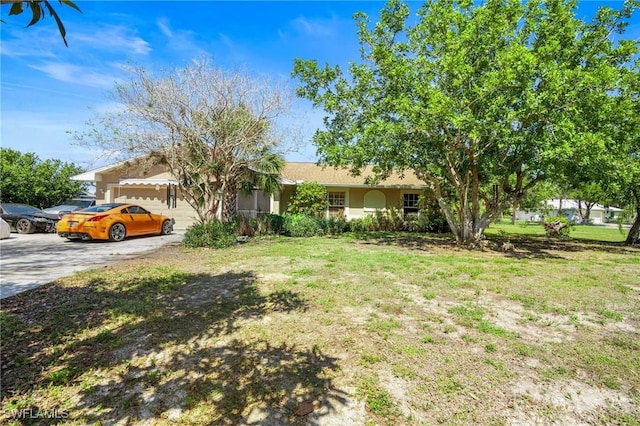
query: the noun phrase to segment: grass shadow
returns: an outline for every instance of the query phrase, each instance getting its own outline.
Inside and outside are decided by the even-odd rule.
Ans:
[[[499,253],[509,258],[522,259],[528,258],[535,259],[564,259],[563,253],[596,252],[628,255],[640,253],[640,247],[629,246],[622,242],[612,242],[596,240],[571,238],[552,238],[536,235],[518,235],[510,234],[506,236],[492,235],[486,237],[486,243],[470,249],[456,244],[455,240],[451,234],[424,234],[397,232],[368,232],[364,233],[352,233],[353,238],[363,244],[385,246],[398,246],[413,250],[421,250],[426,251],[438,248],[463,251],[477,249]],[[513,249],[505,249],[505,243],[512,243]]]
[[[324,354],[317,348],[301,348],[288,343],[274,344],[265,340],[243,341],[231,335],[248,322],[273,313],[288,314],[308,310],[307,301],[291,290],[261,294],[253,273],[189,274],[163,267],[115,277],[102,277],[95,274],[80,274],[72,284],[59,285],[54,283],[2,300],[2,398],[5,409],[0,415],[0,420],[11,420],[11,411],[34,407],[29,395],[58,392],[61,408],[75,391],[74,406],[69,408],[69,419],[81,423],[107,422],[116,423],[151,419],[160,416],[171,418],[188,412],[197,417],[192,421],[202,424],[237,424],[243,417],[251,414],[253,405],[264,404],[265,408],[258,418],[289,419],[301,399],[318,399],[328,413],[346,397],[331,385],[331,372],[338,369],[337,360]],[[82,396],[77,401],[78,385]],[[49,424],[60,420],[48,419]]]
[[[161,365],[132,366],[118,376],[117,380],[89,387],[77,408],[86,408],[81,419],[83,423],[104,422],[114,423],[124,420],[148,421],[156,418],[179,419],[181,413],[193,409],[188,418],[180,420],[190,423],[220,425],[253,424],[294,424],[299,419],[294,413],[302,400],[319,400],[323,411],[312,416],[317,418],[337,410],[337,405],[346,403],[346,394],[333,387],[330,374],[338,369],[337,360],[322,353],[317,348],[305,349],[284,343],[274,345],[262,340],[247,342],[234,339],[225,343],[172,354],[171,360]],[[122,405],[122,401],[128,401],[129,406]]]
[[[626,245],[624,242],[612,242],[586,239],[566,238],[550,238],[545,236],[531,235],[524,236],[520,235],[509,235],[508,241],[513,244],[514,250],[508,251],[504,254],[509,257],[520,258],[534,258],[538,259],[555,258],[563,258],[562,253],[574,253],[587,252],[604,253],[624,255],[640,254],[640,248]],[[505,239],[496,236],[488,237],[488,241],[495,241],[501,244]]]

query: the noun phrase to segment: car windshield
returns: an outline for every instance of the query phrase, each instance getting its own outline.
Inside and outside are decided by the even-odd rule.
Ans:
[[[119,206],[125,205],[121,203],[119,204],[115,203],[113,204],[106,204],[98,205],[88,208],[82,210],[82,212],[98,212],[100,213],[105,212]]]
[[[32,214],[41,213],[43,212],[39,209],[31,206],[18,204],[2,204],[2,208],[6,213],[15,214]]]
[[[66,200],[63,204],[63,206],[77,206],[81,208],[86,208],[92,205],[93,200],[92,200],[70,199],[72,200]]]
[[[75,205],[58,205],[60,206],[55,206],[48,209],[45,209],[45,211],[47,211],[51,209],[54,210],[75,210],[79,209],[79,206]]]

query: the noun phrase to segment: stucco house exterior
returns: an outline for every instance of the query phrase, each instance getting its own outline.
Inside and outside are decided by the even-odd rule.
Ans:
[[[330,205],[325,214],[343,216],[347,219],[360,218],[379,210],[395,207],[406,213],[417,212],[418,198],[425,190],[426,185],[416,177],[413,172],[406,172],[404,176],[395,174],[373,186],[365,183],[366,177],[372,175],[371,168],[365,168],[359,177],[352,177],[347,170],[320,166],[314,163],[300,162],[287,162],[281,174],[282,189],[279,194],[270,195],[256,190],[250,196],[239,195],[237,210],[247,216],[255,216],[261,213],[285,213],[296,186],[304,182],[316,182],[326,186]],[[90,182],[95,185],[96,203],[129,202],[138,204],[152,212],[166,215],[175,219],[177,229],[183,229],[197,221],[196,213],[183,197],[176,180],[163,165],[143,166],[133,159],[93,170],[71,177],[75,180]]]

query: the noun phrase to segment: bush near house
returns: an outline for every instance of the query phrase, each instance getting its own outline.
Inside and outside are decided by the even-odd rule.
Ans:
[[[242,215],[238,214],[235,220],[237,227],[237,234],[240,236],[245,236],[250,237],[266,235],[279,235],[283,233],[284,217],[277,214],[261,214],[255,218],[249,218]]]
[[[343,217],[324,217],[302,214],[267,214],[254,218],[249,218],[239,215],[232,221],[226,222],[215,220],[202,224],[196,224],[187,229],[183,244],[188,247],[205,247],[220,248],[232,245],[236,242],[238,236],[247,237],[270,235],[283,235],[291,237],[306,237],[330,235],[337,235],[349,232],[357,233],[382,231],[387,232],[416,232],[441,233],[448,232],[447,223],[441,215],[434,215],[424,212],[419,215],[412,215],[404,217],[397,207],[382,211],[378,211],[366,217],[348,221]]]
[[[204,224],[198,223],[191,226],[186,230],[183,245],[194,248],[201,247],[221,248],[230,246],[237,242],[239,236],[244,237],[250,237],[268,235],[279,235],[284,233],[285,217],[277,214],[267,214],[261,215],[256,218],[248,218],[238,214],[234,220],[225,222],[215,219]]]
[[[349,222],[350,228],[352,232],[373,232],[377,231],[398,232],[446,233],[450,231],[447,223],[443,215],[436,210],[421,210],[420,214],[416,215],[408,215],[403,217],[397,208],[393,208],[383,211],[377,211],[373,214],[360,219],[354,219]]]
[[[186,230],[183,241],[184,246],[193,248],[202,247],[222,248],[233,245],[237,239],[237,225],[234,221],[228,222],[222,222],[218,220],[214,220],[204,223],[197,223],[191,226]]]
[[[344,217],[331,217],[327,218],[323,218],[318,222],[326,235],[336,235],[351,231],[350,224]]]
[[[287,213],[294,215],[302,215],[320,217],[324,215],[329,206],[326,187],[316,182],[303,182],[297,186],[288,206]]]
[[[321,217],[315,217],[304,215],[297,214],[293,215],[285,215],[284,219],[283,234],[293,237],[304,237],[328,235],[337,235],[351,231],[350,222],[347,222],[345,218],[341,217],[331,217],[327,218]]]
[[[294,214],[292,215],[286,215],[285,217],[283,229],[284,234],[293,237],[307,237],[324,235],[324,231],[320,223],[321,219],[319,218],[301,214]]]

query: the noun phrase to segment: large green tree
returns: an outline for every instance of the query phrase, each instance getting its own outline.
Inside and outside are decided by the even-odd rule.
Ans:
[[[220,209],[223,221],[235,217],[238,192],[258,188],[271,193],[279,189],[279,173],[285,164],[279,152],[281,135],[276,124],[277,119],[287,113],[292,97],[286,87],[274,81],[252,76],[245,71],[228,71],[212,66],[205,57],[183,67],[154,74],[143,67],[133,67],[131,80],[117,87],[114,92],[114,98],[123,108],[101,114],[89,123],[90,131],[75,136],[79,142],[120,156],[144,158],[152,162],[164,164],[178,181],[185,199],[196,211],[201,223],[216,218]]]
[[[66,163],[59,160],[42,160],[34,153],[22,153],[16,150],[5,148],[0,148],[0,198],[3,202],[22,203],[41,208],[45,208],[61,203],[65,200],[78,196],[79,192],[86,186],[81,182],[70,180],[71,176],[81,173],[83,169],[71,163]]]
[[[596,126],[604,128],[599,138],[582,147],[572,162],[564,166],[567,187],[571,188],[572,197],[580,199],[616,205],[635,212],[635,218],[626,239],[627,244],[638,244],[640,240],[640,58],[632,64],[619,68],[617,90],[609,92],[584,113],[580,126],[586,128]],[[610,10],[601,13],[612,13]]]
[[[576,1],[548,0],[489,0],[477,6],[471,1],[432,0],[418,10],[416,24],[408,24],[409,7],[398,0],[390,0],[380,14],[378,22],[372,25],[365,13],[356,14],[361,47],[361,61],[351,63],[347,74],[338,66],[319,66],[315,60],[296,59],[293,74],[301,83],[297,93],[326,111],[325,129],[317,131],[314,138],[321,161],[336,166],[348,167],[357,175],[366,164],[373,164],[377,177],[383,179],[393,171],[414,169],[431,189],[458,242],[466,245],[480,239],[487,226],[539,182],[563,173],[585,147],[603,140],[609,118],[603,117],[612,101],[610,94],[618,89],[620,70],[637,51],[636,42],[619,39],[614,43],[610,34],[622,32],[638,1],[627,1],[621,10],[602,9],[591,22],[586,23],[576,17]]]
[[[620,90],[613,95],[617,101],[614,113],[615,119],[610,131],[613,139],[600,149],[599,158],[602,164],[599,182],[608,193],[611,200],[622,206],[635,211],[635,219],[627,235],[626,243],[632,245],[640,244],[640,59],[638,59],[633,66],[626,70],[623,76]]]

